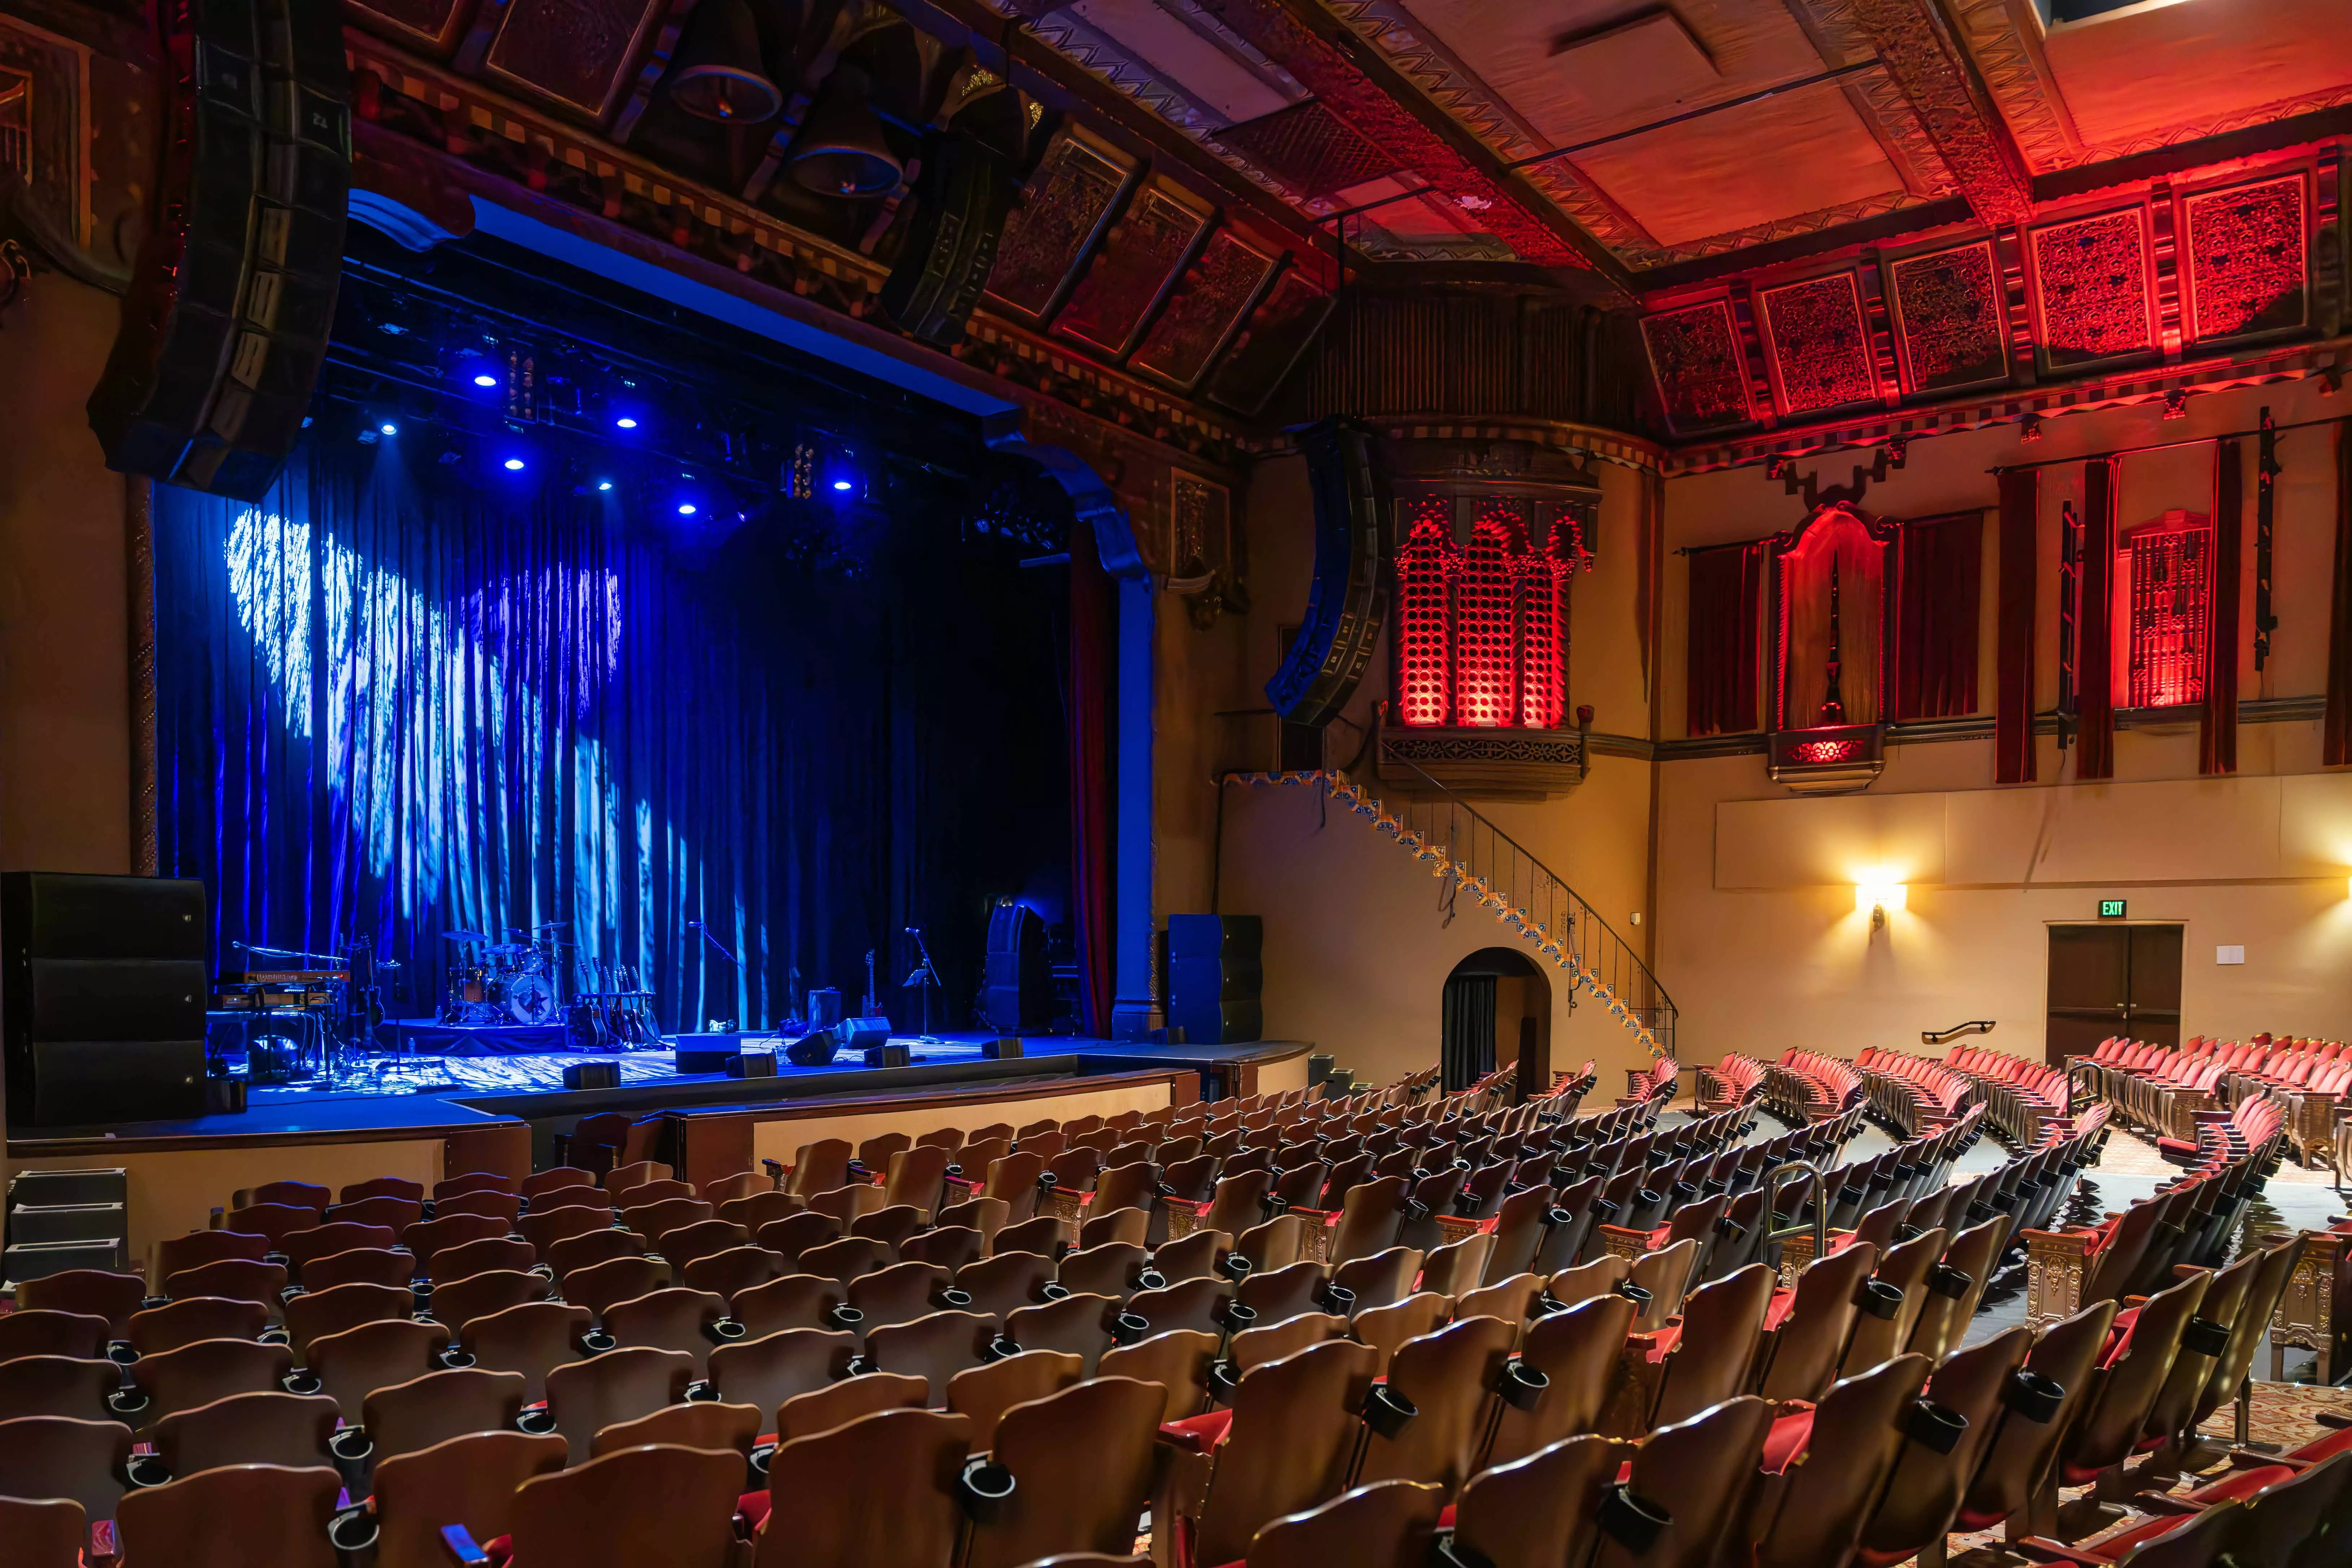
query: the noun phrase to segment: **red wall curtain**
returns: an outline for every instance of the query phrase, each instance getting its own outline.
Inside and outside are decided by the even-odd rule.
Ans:
[[[1763,554],[1760,543],[1753,542],[1692,551],[1690,567],[1686,712],[1689,736],[1751,731],[1758,727],[1758,619],[1761,596]]]
[[[1114,849],[1112,761],[1115,754],[1114,691],[1116,681],[1117,594],[1101,563],[1092,530],[1081,524],[1073,528],[1070,551],[1070,611],[1067,684],[1073,908],[1081,983],[1081,1029],[1092,1037],[1108,1038],[1114,994],[1113,897]]]
[[[2000,517],[1999,521],[1995,756],[1997,783],[2032,783],[2037,774],[2033,730],[2035,687],[2035,605],[2037,577],[2037,535],[2040,469],[2007,469],[1999,476]]]
[[[2352,763],[2352,419],[2338,422],[2336,434],[2336,524],[2326,709],[2323,742],[2323,765],[2338,766]]]
[[[2232,774],[2237,769],[2237,723],[2243,483],[2242,443],[2234,438],[2216,441],[2212,520],[2213,570],[2204,694],[2200,730],[2200,773]]]
[[[1982,514],[1972,512],[1947,518],[1905,522],[1902,531],[1895,636],[1893,718],[1897,721],[1964,715],[1977,711]]]
[[[2095,458],[2085,463],[2084,527],[2077,621],[2077,648],[2079,731],[2075,774],[2080,780],[2109,779],[2113,773],[2113,693],[2112,603],[2116,533],[2116,458]]]

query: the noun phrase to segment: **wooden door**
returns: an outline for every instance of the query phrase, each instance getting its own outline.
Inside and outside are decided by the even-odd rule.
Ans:
[[[2044,1056],[2052,1066],[2063,1065],[2067,1057],[2089,1055],[2104,1040],[2116,1035],[2177,1047],[2179,1037],[2180,972],[2184,929],[2177,924],[2054,925],[2049,928],[2049,974]]]

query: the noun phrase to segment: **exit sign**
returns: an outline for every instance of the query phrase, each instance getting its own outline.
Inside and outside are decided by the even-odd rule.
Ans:
[[[2125,918],[2126,911],[2126,903],[2124,899],[2100,900],[2098,907],[2098,914],[2101,919],[2116,919]]]

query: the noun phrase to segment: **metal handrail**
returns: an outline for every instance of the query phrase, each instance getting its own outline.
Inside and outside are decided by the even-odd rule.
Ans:
[[[1967,1034],[1989,1034],[1996,1026],[1997,1020],[1980,1019],[1968,1021],[1941,1031],[1922,1031],[1921,1037],[1923,1044],[1932,1046],[1945,1045]]]
[[[1763,1245],[1768,1246],[1811,1230],[1814,1238],[1814,1259],[1818,1259],[1827,1255],[1828,1221],[1825,1178],[1818,1166],[1809,1162],[1788,1162],[1768,1172],[1763,1182],[1767,1231]],[[1808,1179],[1810,1189],[1808,1202],[1813,1216],[1810,1224],[1801,1222],[1785,1227],[1772,1224],[1779,1216],[1778,1193],[1784,1184],[1780,1178],[1793,1171]]]
[[[1536,876],[1557,890],[1568,906],[1560,938],[1564,951],[1575,944],[1574,925],[1580,921],[1606,939],[1607,951],[1641,986],[1645,1005],[1636,1005],[1633,997],[1622,998],[1630,1010],[1643,1016],[1669,1058],[1675,1058],[1675,1026],[1679,1010],[1667,991],[1633,947],[1598,911],[1556,872],[1447,785],[1405,757],[1386,757],[1381,766],[1408,771],[1417,782],[1417,788],[1440,797],[1446,809],[1459,812],[1500,847],[1524,863],[1529,871],[1529,899],[1534,901]],[[1446,854],[1475,875],[1476,868],[1449,842]],[[1329,770],[1334,777],[1345,777],[1337,770]]]

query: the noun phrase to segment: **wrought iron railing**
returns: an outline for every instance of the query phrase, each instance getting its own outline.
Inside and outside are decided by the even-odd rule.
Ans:
[[[1580,1005],[1602,1005],[1659,1058],[1675,1058],[1676,1008],[1669,994],[1633,947],[1562,879],[1454,792],[1410,762],[1391,758],[1388,765],[1413,774],[1412,793],[1384,800],[1372,789],[1335,768],[1295,773],[1237,771],[1232,775],[1255,784],[1316,784],[1432,867],[1441,880],[1441,897],[1454,913],[1481,908],[1517,931],[1539,957],[1568,972]]]

